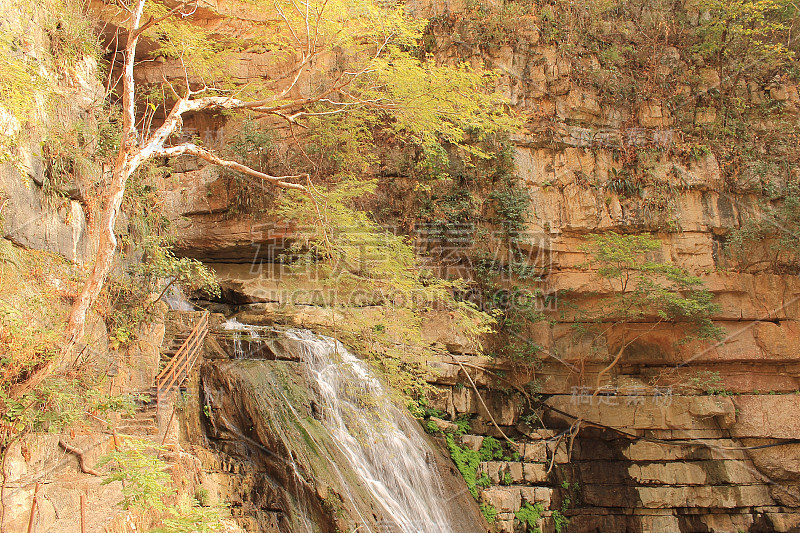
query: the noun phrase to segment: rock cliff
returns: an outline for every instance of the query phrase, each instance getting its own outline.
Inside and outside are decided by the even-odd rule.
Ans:
[[[454,442],[465,450],[487,451],[487,437],[501,443],[480,460],[478,498],[497,511],[495,530],[509,532],[522,527],[515,513],[541,503],[540,522],[545,531],[577,531],[800,531],[800,406],[800,280],[784,264],[763,260],[759,243],[752,244],[753,265],[740,265],[725,252],[730,232],[764,211],[764,183],[748,171],[732,176],[732,163],[713,137],[700,144],[692,129],[715,123],[720,112],[707,99],[723,89],[749,105],[778,109],[752,128],[762,132],[786,123],[790,132],[797,131],[800,101],[797,84],[789,79],[737,78],[735,85],[695,57],[690,49],[668,44],[637,52],[637,61],[649,60],[652,76],[670,87],[670,94],[634,89],[632,96],[608,96],[617,72],[599,52],[580,46],[569,47],[544,33],[553,27],[543,15],[518,21],[513,38],[483,40],[469,23],[470,2],[412,2],[409,7],[434,21],[426,36],[437,62],[464,60],[499,70],[498,83],[515,109],[528,115],[526,129],[510,138],[516,175],[531,205],[517,240],[524,265],[537,268],[536,288],[549,297],[542,319],[512,334],[537,346],[536,360],[523,362],[479,357],[453,333],[447,313],[430,312],[424,326],[427,342],[444,347],[450,355],[430,363],[434,419],[469,420]],[[313,432],[313,406],[302,400],[304,429],[293,435],[265,421],[288,415],[276,399],[258,395],[266,370],[285,376],[290,390],[303,389],[292,363],[210,361],[194,384],[217,401],[215,415],[203,417],[197,404],[184,414],[183,443],[197,445],[196,476],[220,498],[230,502],[242,525],[251,530],[281,530],[305,512],[330,531],[337,525],[326,503],[338,490],[312,484],[270,460],[269,453],[302,448],[301,431]],[[211,264],[224,287],[219,309],[247,313],[250,318],[335,328],[337,313],[316,299],[314,280],[289,280],[276,258],[296,236],[292,225],[270,214],[268,198],[246,204],[241,197],[254,193],[230,175],[183,158],[174,164],[161,192],[166,209],[179,229],[178,252]],[[724,334],[718,343],[682,342],[684,328],[651,316],[639,321],[644,332],[610,371],[600,376],[620,347],[619,327],[592,336],[576,327],[586,316],[603,317],[605,297],[614,291],[587,262],[581,247],[587,235],[608,231],[653,234],[662,244],[652,259],[680,266],[699,276],[720,307],[711,318]],[[0,176],[9,207],[4,209],[6,237],[19,244],[52,250],[81,262],[91,248],[79,190],[65,197],[58,210],[44,211],[40,190],[43,173],[33,161],[25,178],[9,167]],[[388,146],[374,174],[381,184],[371,206],[406,231],[408,217],[394,203],[414,198],[413,184],[396,163],[395,146]],[[205,7],[199,25],[243,36],[261,21],[238,2],[221,1]],[[458,242],[453,232],[449,248],[430,255],[447,272],[446,259],[454,258],[460,271],[476,279],[475,248]],[[201,115],[189,118],[184,128],[221,145],[235,134],[235,125]],[[247,51],[229,65],[234,79],[243,84],[275,68],[260,53]],[[786,162],[786,171],[772,173],[770,186],[783,191],[797,175],[795,156],[764,143],[758,160]],[[140,83],[183,76],[177,63],[159,58],[136,69]],[[706,15],[688,1],[680,12],[694,25]],[[444,423],[433,431],[444,447],[454,426]],[[469,222],[467,231],[498,230],[490,221]],[[328,468],[304,456],[304,469]],[[497,335],[486,344],[509,344],[510,338]],[[27,211],[44,221],[28,225]],[[432,249],[430,241],[420,237],[419,249]],[[593,391],[598,376],[602,377],[600,394]]]
[[[544,502],[548,518],[555,509],[571,519],[569,531],[773,531],[791,531],[800,526],[797,502],[798,469],[789,458],[797,448],[798,326],[800,287],[795,276],[772,270],[738,272],[723,249],[728,234],[760,210],[759,194],[744,186],[732,187],[713,148],[687,155],[685,122],[711,120],[696,102],[677,109],[656,94],[622,101],[609,100],[584,82],[601,68],[591,53],[571,54],[533,30],[501,45],[472,46],[456,21],[462,5],[417,6],[418,10],[452,22],[433,31],[437,59],[464,59],[500,70],[500,85],[514,106],[531,114],[528,130],[512,138],[516,171],[530,197],[531,209],[521,240],[531,262],[544,269],[543,290],[557,298],[544,321],[519,334],[541,346],[541,360],[534,366],[473,361],[474,377],[499,426],[522,442],[519,461],[488,461],[481,465],[494,484],[480,496],[499,511],[498,529],[511,532],[515,513],[524,502]],[[675,343],[683,334],[679,327],[666,323],[653,326],[603,380],[604,394],[594,397],[585,393],[616,352],[617,332],[613,328],[597,339],[576,332],[574,309],[596,309],[611,289],[584,265],[587,256],[579,249],[587,234],[607,231],[652,233],[663,243],[656,259],[678,265],[700,276],[721,307],[712,320],[725,331],[722,343]],[[206,168],[180,174],[181,187],[167,194],[187,225],[180,245],[184,252],[214,262],[231,302],[266,304],[266,308],[307,315],[314,301],[292,301],[262,250],[281,249],[292,236],[291,227],[266,215],[230,216],[235,186]],[[438,364],[443,374],[431,380],[442,389],[433,404],[452,418],[472,416],[472,436],[461,437],[465,445],[479,448],[481,435],[500,437],[459,368],[447,361]],[[687,51],[667,46],[654,57],[661,75],[685,84],[687,94],[702,94],[722,84],[714,69],[701,69],[692,83],[681,76],[693,63]],[[735,89],[751,102],[780,101],[784,119],[796,125],[799,101],[796,84],[750,81]],[[638,194],[627,194],[606,185],[631,169],[649,176]],[[447,321],[431,318],[428,337],[458,351],[458,343],[448,339]],[[523,391],[532,386],[539,397],[530,403],[518,392],[498,392],[510,383]],[[395,188],[390,194],[411,194],[398,176],[383,177]],[[520,422],[534,413],[547,429],[533,430]],[[632,164],[623,161],[635,152],[639,158]]]

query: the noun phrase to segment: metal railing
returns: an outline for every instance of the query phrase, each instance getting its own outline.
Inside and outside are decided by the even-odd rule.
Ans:
[[[157,406],[171,392],[174,387],[179,387],[187,377],[197,359],[199,353],[208,330],[208,322],[209,312],[205,310],[186,339],[176,352],[167,365],[158,375],[155,379]]]

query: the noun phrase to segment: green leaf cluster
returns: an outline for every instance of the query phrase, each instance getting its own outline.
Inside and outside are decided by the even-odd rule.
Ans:
[[[492,505],[488,503],[481,503],[480,508],[481,512],[487,523],[492,524],[496,521],[497,509]]]
[[[442,154],[442,145],[446,143],[460,147],[469,155],[482,159],[490,158],[490,154],[481,149],[476,143],[501,132],[513,131],[521,126],[521,122],[510,115],[506,99],[494,90],[498,74],[485,71],[478,71],[465,64],[453,66],[445,65],[435,65],[430,61],[424,63],[407,53],[397,50],[395,56],[379,58],[374,61],[376,89],[365,90],[364,96],[370,99],[384,99],[390,102],[391,127],[399,134],[403,135],[423,148],[429,155]]]
[[[468,302],[456,300],[452,294],[464,287],[460,280],[449,281],[438,278],[420,264],[413,247],[404,236],[389,232],[376,223],[367,212],[353,208],[354,200],[370,194],[375,190],[375,181],[347,180],[330,187],[318,198],[292,194],[283,195],[275,210],[281,216],[297,222],[301,237],[283,259],[290,265],[298,280],[312,276],[317,284],[334,292],[337,300],[331,304],[348,319],[337,326],[336,335],[362,355],[373,361],[396,388],[405,394],[412,396],[424,389],[425,359],[432,349],[422,340],[421,323],[424,314],[433,310],[447,310],[452,320],[452,327],[472,342],[475,349],[480,350],[480,336],[491,331],[492,319]],[[374,328],[375,323],[382,324],[384,328]],[[291,279],[286,279],[287,286],[291,286]]]
[[[109,464],[111,470],[104,478],[102,483],[107,484],[118,481],[122,482],[122,491],[123,499],[121,503],[124,509],[132,509],[165,511],[167,508],[163,500],[167,496],[175,493],[171,485],[171,478],[166,469],[166,465],[157,455],[158,448],[151,442],[133,438],[125,438],[122,446],[101,458],[98,462],[99,469]]]
[[[112,396],[97,390],[98,380],[85,375],[80,379],[69,379],[54,377],[43,381],[40,385],[16,398],[11,398],[4,390],[0,389],[0,449],[4,448],[11,440],[28,431],[43,431],[54,433],[83,424],[93,415],[111,412],[131,413],[135,408],[134,395],[116,395]]]
[[[719,311],[719,306],[713,302],[713,295],[703,287],[703,280],[672,264],[653,260],[661,246],[661,241],[649,234],[621,235],[614,231],[603,234],[592,234],[587,237],[587,243],[580,248],[589,255],[589,261],[583,266],[596,268],[598,275],[609,283],[613,290],[613,295],[604,302],[604,317],[624,323],[643,318],[651,314],[664,321],[688,322],[695,327],[695,333],[701,338],[719,338],[721,331],[708,318]]]
[[[184,495],[179,499],[177,504],[166,509],[170,517],[161,519],[162,525],[152,530],[151,533],[214,533],[228,530],[223,518],[222,507],[198,504],[203,502],[194,501]]]
[[[445,435],[446,442],[451,458],[464,479],[469,490],[474,498],[478,499],[477,482],[477,470],[481,461],[480,453],[473,450],[456,444],[453,435]]]
[[[787,48],[786,44],[776,37],[791,31],[791,20],[797,13],[797,6],[789,0],[705,0],[701,5],[707,15],[701,21],[698,33],[702,40],[694,47],[697,52],[710,59],[714,59],[723,65],[739,70],[756,61],[768,61],[772,66],[793,58],[794,53]]]
[[[108,469],[102,480],[103,485],[118,481],[122,483],[122,499],[120,503],[123,509],[156,515],[160,520],[160,526],[153,529],[150,533],[211,533],[224,531],[226,527],[223,516],[223,507],[203,505],[185,495],[178,495],[176,503],[167,505],[166,500],[176,495],[171,476],[167,471],[168,465],[158,455],[163,449],[146,440],[122,436],[122,444],[110,453],[100,458],[96,467]]]
[[[563,512],[556,509],[552,511],[552,518],[554,526],[556,533],[561,533],[566,529],[568,525],[570,520],[565,516],[564,516]]]
[[[518,511],[515,512],[515,517],[523,526],[528,533],[541,533],[541,531],[537,524],[544,510],[542,503],[531,504],[530,502],[525,502]]]
[[[513,458],[505,456],[503,444],[493,437],[485,437],[478,451],[458,445],[453,435],[448,433],[444,435],[451,458],[464,479],[471,494],[478,499],[478,488],[485,488],[491,485],[491,479],[484,473],[478,478],[477,471],[481,462],[496,460],[509,460]],[[507,485],[513,482],[507,471],[500,482]]]
[[[502,444],[495,438],[488,436],[483,439],[479,452],[478,451],[481,461],[502,460],[504,455]]]

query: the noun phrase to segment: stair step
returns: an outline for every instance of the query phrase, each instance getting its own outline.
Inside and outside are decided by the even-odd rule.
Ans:
[[[149,419],[127,419],[121,420],[120,427],[144,427],[153,426],[157,425],[156,420],[147,418]]]
[[[155,425],[147,426],[123,426],[118,426],[117,430],[119,433],[131,435],[158,435],[158,429]]]
[[[152,395],[147,397],[143,399],[140,399],[134,402],[137,406],[137,410],[145,410],[155,408],[155,399],[156,391]]]
[[[130,413],[123,414],[121,417],[123,419],[146,418],[150,418],[155,419],[157,416],[157,407],[155,403],[154,403],[143,408],[141,407],[134,411]]]

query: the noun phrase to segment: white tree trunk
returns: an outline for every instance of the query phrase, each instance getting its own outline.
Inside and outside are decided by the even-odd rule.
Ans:
[[[277,177],[260,172],[234,161],[223,160],[207,150],[189,143],[165,147],[166,140],[180,128],[185,113],[209,110],[252,109],[258,112],[278,114],[287,109],[295,109],[321,99],[334,90],[329,90],[314,98],[268,107],[278,97],[268,100],[248,102],[228,97],[216,96],[193,98],[198,93],[191,91],[187,80],[186,95],[178,99],[161,126],[146,139],[140,139],[136,129],[134,67],[137,42],[143,30],[178,12],[180,5],[156,21],[151,20],[144,26],[140,26],[145,0],[138,0],[131,14],[128,40],[126,44],[122,84],[122,108],[123,124],[120,150],[116,159],[103,210],[95,263],[87,280],[71,307],[64,336],[64,343],[59,355],[40,367],[24,382],[11,388],[11,397],[17,397],[33,388],[56,369],[66,365],[74,348],[82,341],[87,315],[102,291],[106,280],[112,269],[117,248],[117,239],[114,231],[129,177],[147,160],[155,156],[171,157],[189,155],[201,158],[213,164],[223,166],[261,179],[277,187],[298,190],[311,196],[309,188],[304,185],[285,181],[289,179],[309,180],[307,174]],[[304,56],[300,71],[306,66],[309,56]],[[300,76],[299,71],[291,85],[296,84]],[[286,119],[294,120],[298,114]]]

